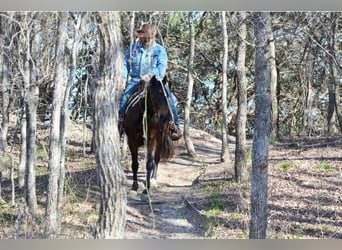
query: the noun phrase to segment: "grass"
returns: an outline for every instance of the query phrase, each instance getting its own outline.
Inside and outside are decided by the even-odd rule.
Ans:
[[[80,153],[76,150],[71,150],[73,149],[66,151],[66,159],[71,160],[75,159],[80,158]]]
[[[329,163],[323,162],[315,166],[315,169],[318,171],[326,171],[331,169],[331,165]]]
[[[41,143],[40,143],[36,145],[36,151],[37,157],[47,161],[48,159],[48,152],[46,147],[47,146]]]
[[[289,162],[282,162],[284,163],[280,163],[279,166],[280,168],[284,170],[288,170],[295,167],[295,165],[293,163]]]
[[[224,195],[218,192],[214,192],[212,193],[211,193],[204,203],[204,205],[207,209],[212,210],[215,212],[219,211],[221,212],[225,210],[225,208],[234,204],[234,202],[232,201],[227,200]]]
[[[246,154],[245,153],[246,160],[247,162],[251,162],[252,160],[252,148],[248,148],[250,149],[247,149]]]

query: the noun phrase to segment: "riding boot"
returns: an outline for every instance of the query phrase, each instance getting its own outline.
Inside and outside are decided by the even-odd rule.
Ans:
[[[175,140],[174,141],[178,140],[182,137],[183,133],[182,133],[181,129],[172,122],[171,123],[170,125],[171,129],[171,140]]]
[[[181,138],[183,134],[181,130],[179,129],[181,128],[175,127],[177,128],[173,130],[171,135],[171,139],[175,141],[180,139]]]

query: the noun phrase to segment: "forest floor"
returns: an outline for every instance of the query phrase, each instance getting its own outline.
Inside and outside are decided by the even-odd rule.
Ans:
[[[230,141],[231,162],[224,163],[220,162],[221,140],[201,130],[191,129],[190,134],[198,156],[192,158],[187,155],[183,138],[178,142],[175,157],[165,163],[159,163],[158,176],[158,186],[151,189],[152,203],[142,202],[139,197],[128,197],[127,210],[127,220],[124,237],[125,239],[244,239],[249,237],[250,183],[238,184],[233,181],[234,171],[233,161],[234,155],[234,142]],[[299,138],[291,138],[272,143],[269,148],[268,187],[268,219],[267,238],[273,239],[320,238],[329,238],[342,239],[342,136],[303,139]],[[63,212],[62,233],[56,238],[93,238],[97,217],[99,196],[94,155],[84,154],[81,141],[84,136],[82,126],[74,126],[71,131],[66,162],[67,171],[65,187],[65,198]],[[0,205],[0,238],[43,238],[43,220],[47,181],[46,143],[44,147],[38,148],[39,162],[37,169],[37,194],[41,217],[31,226],[22,227],[25,222],[19,221],[23,213],[23,207],[11,205],[11,187],[9,171],[3,173],[3,201]],[[140,186],[139,193],[143,188],[143,181],[145,177],[144,150],[141,148],[139,174]],[[130,168],[130,157],[121,161],[127,175],[127,192],[133,182]],[[251,152],[252,142],[248,141],[248,165],[251,169]]]

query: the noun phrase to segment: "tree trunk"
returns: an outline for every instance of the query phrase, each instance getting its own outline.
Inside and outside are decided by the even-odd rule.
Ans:
[[[57,59],[54,81],[53,106],[51,126],[49,150],[49,182],[47,194],[46,220],[45,227],[45,233],[47,237],[52,237],[60,232],[61,220],[61,211],[65,173],[64,158],[62,149],[65,144],[64,138],[65,128],[65,115],[62,111],[62,104],[65,97],[67,78],[66,79],[67,69],[65,51],[65,42],[67,38],[67,12],[62,12],[58,14],[58,35],[56,43],[56,61]]]
[[[30,215],[36,215],[38,211],[37,205],[36,188],[35,171],[37,163],[36,143],[37,129],[37,112],[39,97],[39,89],[38,85],[36,81],[36,76],[33,64],[31,58],[31,50],[36,45],[32,39],[34,31],[32,29],[33,23],[27,27],[26,40],[26,52],[24,64],[24,83],[25,87],[26,115],[26,128],[27,140],[26,149],[27,147],[26,155],[25,178],[25,201],[29,211]]]
[[[222,10],[221,15],[222,30],[223,38],[223,49],[222,70],[222,81],[223,79],[222,86],[222,124],[221,128],[222,136],[222,142],[221,161],[224,162],[230,162],[229,150],[228,143],[228,137],[227,130],[228,132],[227,121],[227,84],[228,86],[227,79],[227,75],[228,53],[228,37],[226,21],[226,12]]]
[[[97,14],[97,19],[99,23],[101,52],[100,57],[100,64],[101,68],[95,91],[95,114],[94,118],[95,124],[96,159],[100,183],[101,196],[100,207],[96,238],[104,239],[113,238],[122,238],[126,221],[126,206],[127,198],[125,185],[126,179],[125,174],[120,163],[120,149],[119,134],[117,125],[118,103],[119,97],[118,92],[122,77],[123,56],[121,50],[121,44],[120,21],[118,13],[106,13],[102,12]]]
[[[335,116],[335,105],[336,101],[335,94],[336,78],[337,80],[335,73],[336,72],[334,68],[335,66],[334,59],[335,61],[335,52],[334,47],[335,49],[336,29],[336,22],[335,24],[336,14],[334,13],[330,13],[331,21],[331,33],[329,39],[329,51],[330,55],[329,59],[330,73],[330,77],[328,85],[328,93],[329,99],[328,108],[327,121],[328,133],[329,135],[334,132],[335,128],[336,117]]]
[[[270,83],[270,51],[269,44],[271,37],[271,23],[270,14],[267,12],[256,12],[253,19],[255,36],[255,48],[256,52],[255,61],[255,121],[253,139],[252,166],[251,200],[251,213],[249,239],[262,239],[266,238],[267,218],[267,189],[268,167],[268,148],[270,129],[271,118]]]
[[[0,128],[0,204],[2,200],[2,169],[3,161],[2,161],[7,145],[7,137],[9,126],[10,100],[11,93],[10,76],[9,60],[10,52],[8,48],[9,46],[11,34],[10,21],[4,17],[0,17],[0,32],[1,38],[0,47],[2,54],[0,62],[1,68],[1,72],[2,80],[0,84],[1,108],[1,116],[2,118]]]
[[[0,127],[0,205],[2,201],[2,179],[3,163],[3,159],[4,155],[7,145],[7,137],[9,122],[9,93],[8,88],[9,90],[8,69],[8,61],[6,53],[3,53],[1,62],[2,66],[2,80],[0,84],[1,106],[1,115],[2,119]],[[1,47],[1,51],[5,50]]]
[[[314,55],[312,50],[314,49],[310,48],[309,47],[308,56],[308,74],[307,89],[306,104],[304,112],[303,125],[303,134],[310,137],[311,136],[312,126],[312,115],[313,95],[313,77],[314,71],[313,73],[314,63]]]
[[[239,36],[237,58],[237,64],[236,68],[238,81],[238,107],[236,121],[236,137],[235,160],[235,182],[244,182],[248,180],[249,176],[246,160],[246,133],[247,111],[247,84],[245,63],[246,57],[246,44],[245,40],[247,35],[246,18],[246,12],[240,12],[240,16],[239,23],[241,23],[239,30]]]
[[[194,56],[195,44],[194,30],[193,17],[193,13],[189,11],[188,19],[189,17],[190,39],[190,51],[189,56],[188,71],[187,75],[188,79],[188,87],[187,96],[184,114],[184,137],[185,143],[187,150],[189,156],[194,157],[197,155],[191,139],[189,129],[190,131],[190,123],[191,125],[190,116],[191,102],[194,82],[193,75],[192,77]]]
[[[27,144],[27,140],[26,127],[27,125],[25,113],[25,107],[23,107],[23,114],[21,115],[20,122],[21,139],[20,150],[20,160],[18,166],[18,186],[19,188],[23,188],[25,185],[25,168],[26,158]]]
[[[273,138],[277,138],[279,137],[278,130],[278,101],[277,92],[278,88],[276,60],[275,49],[275,43],[274,39],[273,32],[271,32],[271,40],[269,41],[270,51],[270,67],[271,73],[270,71],[271,76],[270,83],[271,105],[271,119],[272,117],[271,124],[271,137]]]
[[[334,65],[332,69],[332,74],[335,80],[335,106],[336,114],[339,125],[340,132],[342,133],[342,75],[342,70],[337,68],[339,66],[334,63]],[[337,42],[335,41],[338,41],[337,35],[341,33],[342,27],[342,15],[341,13],[337,13],[337,17],[334,24],[335,35],[334,38],[334,50],[335,58],[341,58],[342,56],[342,52],[341,48],[338,47],[338,44],[341,44],[341,41]]]

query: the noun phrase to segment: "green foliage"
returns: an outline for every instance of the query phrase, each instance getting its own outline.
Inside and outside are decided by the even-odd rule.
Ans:
[[[122,161],[121,164],[122,169],[127,170],[131,169],[130,168],[130,162],[128,161]]]
[[[323,162],[315,166],[315,169],[319,171],[326,171],[331,169],[331,165],[329,163]]]
[[[279,167],[284,170],[288,170],[296,166],[292,163],[290,162],[283,162],[285,163],[281,163],[280,162]]]
[[[215,193],[211,193],[204,203],[204,206],[211,211],[211,214],[215,214],[215,215],[221,211],[224,211],[227,207],[232,205],[234,202],[227,200],[227,198],[222,194],[218,192],[213,192]]]
[[[0,227],[5,228],[3,227],[14,226],[15,224],[15,223],[17,216],[17,209],[9,204],[5,203],[6,204],[0,204],[0,212],[1,210],[0,217]]]
[[[40,143],[36,145],[36,153],[38,158],[41,158],[45,160],[48,160],[48,152],[46,148],[46,145],[42,144],[44,143]]]
[[[70,160],[72,159],[76,159],[79,158],[79,152],[76,150],[68,150],[66,153],[66,158]]]
[[[246,159],[247,162],[251,162],[252,160],[252,147],[248,148],[245,155]]]

